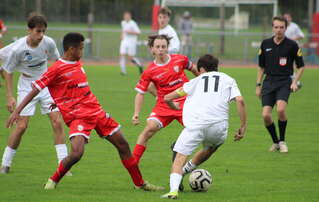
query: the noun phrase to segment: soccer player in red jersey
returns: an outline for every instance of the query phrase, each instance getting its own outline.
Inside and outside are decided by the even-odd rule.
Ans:
[[[149,44],[148,44],[155,59],[143,73],[138,83],[135,88],[137,92],[135,99],[135,110],[132,118],[132,122],[135,126],[140,123],[139,118],[139,114],[141,110],[144,99],[144,95],[147,91],[149,85],[152,81],[157,89],[157,99],[156,104],[147,120],[147,125],[139,136],[133,152],[133,155],[138,162],[142,156],[146,148],[147,141],[157,132],[168,125],[174,120],[179,121],[182,125],[182,107],[186,98],[182,97],[173,101],[180,103],[181,110],[173,110],[165,103],[164,98],[165,95],[183,86],[184,83],[188,81],[188,79],[184,71],[185,69],[191,71],[194,75],[198,75],[198,72],[196,68],[186,56],[177,54],[168,54],[168,47],[170,38],[166,35],[149,36]]]
[[[62,115],[65,122],[70,129],[71,153],[61,161],[56,171],[48,180],[44,189],[54,189],[64,175],[73,165],[79,161],[84,153],[84,146],[89,140],[91,130],[95,129],[99,136],[106,139],[115,146],[119,153],[122,163],[129,173],[136,187],[148,191],[160,190],[163,188],[151,184],[143,180],[137,162],[131,153],[129,146],[120,129],[120,125],[107,113],[103,110],[97,99],[89,88],[85,72],[80,61],[82,55],[84,38],[80,33],[68,33],[63,40],[63,44],[64,54],[62,58],[57,61],[37,80],[32,83],[32,90],[15,110],[11,115],[7,122],[7,127],[11,127],[13,123],[17,120],[20,112],[31,100],[35,96],[44,88],[47,86],[56,104],[51,107],[58,107]]]

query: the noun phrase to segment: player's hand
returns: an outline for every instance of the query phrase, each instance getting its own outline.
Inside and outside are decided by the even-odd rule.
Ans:
[[[14,110],[16,105],[16,101],[14,97],[11,96],[7,98],[7,109],[11,114]]]
[[[297,83],[293,82],[292,83],[290,87],[291,91],[294,92],[295,92],[299,89]]]
[[[11,128],[14,123],[16,122],[19,117],[19,115],[15,110],[10,116],[6,123],[6,126],[7,128]]]
[[[139,116],[137,115],[133,115],[132,120],[132,124],[134,125],[138,125],[140,123],[139,118]]]
[[[237,132],[236,132],[234,137],[234,141],[238,141],[242,139],[244,136],[245,131],[245,127],[240,127],[242,128],[239,128]]]
[[[261,88],[262,87],[258,86],[256,88],[256,96],[259,98],[261,98]]]
[[[181,108],[180,107],[180,103],[178,102],[172,102],[172,106],[171,107],[175,110],[180,110]]]
[[[57,109],[57,105],[55,103],[51,103],[50,107],[49,108],[50,111],[53,111],[56,107]]]

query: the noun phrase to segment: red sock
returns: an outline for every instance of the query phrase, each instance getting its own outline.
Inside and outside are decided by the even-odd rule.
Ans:
[[[58,183],[60,180],[65,174],[69,169],[65,169],[62,163],[61,161],[57,169],[54,174],[50,177],[54,182]]]
[[[142,145],[138,144],[137,143],[134,149],[133,154],[133,155],[136,160],[137,164],[138,164],[143,154],[146,149],[146,147]]]
[[[135,185],[140,187],[141,186],[144,184],[144,179],[143,181],[142,176],[136,161],[133,156],[127,159],[122,160],[122,163],[124,166],[128,171]]]

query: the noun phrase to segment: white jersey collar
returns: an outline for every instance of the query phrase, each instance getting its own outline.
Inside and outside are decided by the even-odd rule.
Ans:
[[[155,60],[153,61],[155,65],[160,66],[164,66],[168,64],[171,60],[171,56],[168,54],[167,54],[169,59],[167,60],[168,61],[162,64],[157,64]]]
[[[61,58],[59,60],[63,62],[63,63],[70,64],[75,64],[78,62],[76,61],[71,61],[65,60]]]

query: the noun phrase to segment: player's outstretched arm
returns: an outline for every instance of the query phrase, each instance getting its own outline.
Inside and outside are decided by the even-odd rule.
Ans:
[[[16,101],[13,95],[13,73],[9,73],[5,71],[4,70],[4,74],[6,85],[6,89],[7,105],[7,110],[11,113],[13,112],[16,104]]]
[[[236,100],[237,110],[239,114],[241,125],[237,132],[235,134],[234,140],[236,141],[241,140],[244,136],[246,130],[247,124],[247,117],[245,104],[244,100],[242,96],[238,96],[234,99]]]
[[[140,123],[139,118],[139,114],[142,108],[142,106],[144,102],[144,94],[140,93],[137,93],[135,99],[135,106],[134,113],[132,119],[133,126],[134,125],[138,125]]]
[[[178,89],[164,96],[164,100],[169,106],[171,108],[175,110],[180,110],[180,108],[179,103],[174,102],[173,100],[180,97],[185,96],[186,94],[183,90],[182,86],[181,88]]]
[[[29,102],[40,92],[38,89],[32,86],[32,91],[28,93],[28,94],[19,105],[13,112],[10,116],[8,120],[7,119],[6,127],[10,129],[13,124],[18,118],[20,113]]]
[[[198,70],[197,65],[193,64],[192,63],[192,68],[190,70],[193,74],[193,75],[197,76],[201,74],[200,73]]]

